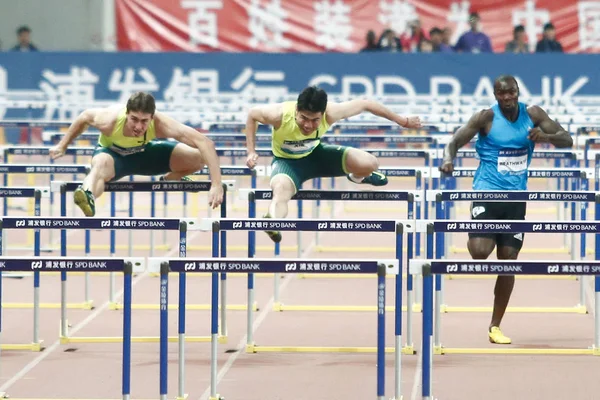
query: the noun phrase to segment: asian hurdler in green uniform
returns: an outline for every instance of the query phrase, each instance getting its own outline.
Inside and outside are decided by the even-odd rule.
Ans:
[[[99,141],[91,160],[91,170],[74,194],[74,201],[87,217],[95,216],[95,200],[103,193],[105,184],[132,175],[154,176],[161,175],[161,180],[177,181],[187,179],[186,176],[208,166],[210,175],[211,187],[209,194],[209,205],[215,209],[222,203],[223,191],[219,161],[213,141],[196,130],[179,122],[156,110],[155,99],[148,93],[139,92],[132,95],[125,106],[120,105],[99,109],[87,109],[78,116],[58,144],[50,149],[50,156],[54,159],[61,157],[73,140],[79,136],[88,126],[93,126],[100,131]]]
[[[389,120],[407,128],[421,128],[421,123],[419,117],[407,117],[398,115],[377,102],[369,100],[355,100],[339,103],[328,103],[326,92],[318,87],[311,86],[303,90],[295,101],[254,107],[249,112],[246,124],[247,148],[247,166],[252,169],[256,166],[258,158],[255,147],[257,123],[272,125],[272,146],[273,156],[270,186],[273,194],[266,217],[279,219],[287,217],[288,203],[303,182],[314,178],[347,176],[351,182],[376,186],[387,185],[387,177],[378,171],[379,163],[376,157],[362,150],[344,146],[322,144],[321,139],[335,122],[366,112]],[[274,242],[280,242],[282,237],[279,231],[266,232]]]

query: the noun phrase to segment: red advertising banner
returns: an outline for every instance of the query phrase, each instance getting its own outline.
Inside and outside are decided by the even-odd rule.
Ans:
[[[600,1],[544,0],[354,0],[116,0],[116,12],[118,49],[126,51],[245,52],[356,52],[366,45],[366,33],[372,29],[378,38],[385,29],[393,29],[398,37],[408,33],[413,22],[419,20],[426,36],[432,27],[450,28],[452,34],[451,45],[455,44],[461,34],[469,30],[469,13],[479,13],[481,31],[490,37],[494,52],[503,52],[507,42],[512,41],[514,26],[523,24],[531,52],[535,50],[535,45],[541,38],[544,24],[550,22],[556,27],[556,38],[567,53],[589,53],[600,49]]]

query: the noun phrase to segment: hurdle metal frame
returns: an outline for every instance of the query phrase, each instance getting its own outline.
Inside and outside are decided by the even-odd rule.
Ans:
[[[519,232],[528,233],[593,233],[597,235],[600,230],[600,221],[533,221],[511,220],[478,220],[474,223],[473,221],[451,220],[436,220],[432,221],[421,221],[420,230],[424,225],[427,232],[427,260],[439,259],[441,255],[440,237],[446,233],[462,232],[507,233]],[[600,355],[600,351],[593,349],[543,349],[529,348],[525,349],[517,348],[449,348],[441,345],[441,299],[438,293],[434,291],[433,280],[431,276],[427,277],[423,276],[423,318],[429,322],[429,317],[433,322],[433,331],[428,333],[433,336],[434,354],[579,354],[589,354]],[[459,268],[456,260],[443,260],[455,266],[446,272],[451,273],[481,273],[474,268],[469,268],[465,271]],[[589,265],[590,261],[571,261],[554,260],[551,265]],[[491,262],[486,260],[468,260],[473,266],[487,264]],[[595,248],[596,252],[595,256],[596,260],[600,260],[600,240],[596,240]],[[510,261],[515,265],[525,265],[529,261]],[[600,210],[600,193],[595,204],[596,210]],[[571,274],[581,274],[577,269],[569,270]],[[553,269],[548,271],[550,275],[557,274]],[[508,260],[498,260],[500,264],[508,262]],[[595,339],[600,341],[600,331]],[[424,332],[429,329],[429,325],[423,328]],[[596,290],[600,290],[600,286],[596,286]],[[425,308],[431,306],[431,311]],[[433,309],[433,315],[424,315],[430,314]],[[595,347],[599,344],[596,340]],[[431,300],[435,297],[435,301]]]
[[[437,351],[431,335],[434,322],[433,315],[434,302],[431,300],[433,296],[433,276],[449,274],[474,273],[470,270],[479,267],[477,274],[512,275],[523,273],[533,275],[550,275],[573,274],[572,269],[579,269],[578,273],[594,276],[595,288],[594,307],[596,311],[594,317],[594,332],[593,345],[588,349],[485,349],[487,354],[583,354],[600,355],[600,305],[600,262],[597,257],[600,253],[600,246],[596,245],[598,253],[595,261],[534,261],[500,260],[487,261],[479,260],[440,260],[432,258],[417,260],[412,260],[409,268],[412,273],[423,275],[424,293],[428,293],[423,315],[423,350],[421,355],[422,359],[422,399],[427,400],[433,399],[433,354]],[[461,353],[468,354],[484,354],[478,349],[468,350],[463,348]],[[432,234],[437,230],[430,225],[428,233]],[[540,224],[538,221],[532,224]],[[595,227],[599,227],[596,222]]]
[[[65,272],[80,270],[93,271],[103,271],[110,270],[114,272],[120,271],[123,275],[125,307],[123,314],[123,318],[122,373],[122,398],[126,400],[130,399],[131,377],[131,311],[132,277],[132,273],[143,272],[146,268],[144,258],[102,258],[54,257],[36,257],[0,257],[0,262],[3,271],[29,272],[52,271],[58,269]],[[0,274],[0,336],[2,332],[2,315],[1,292],[2,278]],[[0,393],[0,398],[8,398],[7,393]]]
[[[528,168],[528,179],[557,179],[558,182],[561,179],[572,179],[571,186],[571,190],[588,190],[590,177],[594,177],[592,168]],[[440,181],[440,189],[456,189],[455,179],[464,178],[473,178],[477,168],[470,168],[455,168],[451,174],[444,174],[437,170],[432,172],[432,177]],[[568,202],[565,202],[564,208],[557,207],[557,219],[566,219],[566,211],[564,215],[562,213],[567,207]],[[446,240],[448,255],[450,252],[457,253],[461,250],[453,246],[451,240]],[[560,250],[563,251],[570,245],[574,247],[573,237],[569,238],[565,233],[565,248]],[[572,219],[576,219],[576,211],[574,203],[572,203],[571,210]],[[428,203],[427,210],[432,205]],[[446,215],[452,216],[451,212]],[[523,252],[528,251],[525,248]],[[452,205],[449,209],[453,209]]]
[[[4,187],[10,187],[9,182],[9,175],[16,174],[26,174],[30,175],[41,174],[87,174],[89,171],[89,167],[85,165],[59,164],[0,164],[0,174],[3,174]],[[8,216],[7,212],[9,208],[8,198],[3,198],[3,212],[4,216]],[[10,250],[28,251],[32,251],[34,248],[22,247],[11,247]],[[53,208],[52,193],[50,193],[50,214],[52,214]],[[32,244],[34,239],[28,236],[28,242]],[[32,187],[40,186],[34,184],[34,182],[30,182]],[[42,249],[43,253],[52,249]],[[5,250],[9,250],[8,246]]]
[[[248,258],[255,258],[253,245],[256,231],[266,231],[270,230],[320,232],[330,231],[343,232],[364,232],[395,233],[398,252],[396,258],[402,266],[403,233],[413,231],[415,225],[414,221],[400,220],[379,220],[345,219],[326,220],[318,219],[286,219],[282,220],[249,218],[245,219],[228,219],[213,220],[219,231],[248,231]],[[247,309],[247,334],[246,353],[271,352],[374,352],[373,347],[327,347],[309,346],[305,347],[295,346],[259,346],[254,343],[252,328],[253,318],[253,311],[251,307]],[[414,348],[411,337],[407,337],[407,345],[402,348],[402,274],[397,274],[395,285],[395,305],[394,312],[396,324],[395,329],[396,344],[394,348],[387,348],[386,351],[404,352],[408,354],[413,354]],[[254,273],[248,273],[248,304],[252,304],[254,300]],[[299,266],[300,272],[309,272],[301,267]],[[406,331],[411,332],[410,323]],[[368,226],[367,223],[372,223],[373,227]]]
[[[301,273],[299,266],[304,261],[300,259],[262,259],[254,258],[234,259],[226,258],[180,259],[172,258],[168,259],[157,258],[148,260],[150,265],[160,263],[161,277],[161,298],[164,302],[168,293],[168,272],[175,271],[182,276],[200,272],[213,271],[211,329],[213,339],[211,343],[211,375],[210,400],[221,400],[222,398],[217,392],[217,337],[218,327],[216,311],[218,307],[218,292],[217,275],[221,273],[247,271],[254,273]],[[336,270],[338,265],[343,262],[359,265],[362,273],[377,276],[377,307],[374,311],[377,315],[377,344],[376,348],[377,398],[381,400],[385,400],[385,307],[386,274],[396,275],[401,274],[401,267],[397,259],[383,260],[344,260],[320,259],[312,261],[324,267],[324,270],[311,272],[326,274]],[[161,400],[167,400],[167,372],[168,368],[166,340],[161,340],[160,373]],[[178,353],[179,377],[179,399],[184,394],[183,383],[185,353],[180,349]],[[395,390],[396,398],[401,399],[401,363],[398,357],[395,363]],[[165,308],[161,308],[161,332],[166,332],[168,316]],[[214,222],[213,240],[218,242],[219,222]],[[185,318],[185,302],[180,305],[180,309],[184,312],[179,314],[179,318]],[[402,353],[395,353],[400,358]]]
[[[426,193],[426,201],[435,203],[436,209],[436,216],[438,220],[448,219],[447,204],[454,202],[470,202],[474,201],[487,202],[567,202],[582,204],[594,203],[600,200],[596,192],[584,191],[571,192],[551,191],[516,191],[472,190],[433,190]],[[585,302],[586,286],[583,277],[579,277],[580,287],[578,304],[571,307],[546,307],[542,306],[530,307],[509,306],[505,312],[535,312],[558,313],[571,313],[584,314],[588,312]],[[439,274],[435,282],[437,294],[441,300],[440,308],[442,313],[451,312],[492,312],[492,307],[449,306],[444,303],[444,291],[445,283]],[[439,248],[439,257],[448,258],[445,243],[445,235],[439,235],[436,244]],[[586,259],[586,249],[585,234],[581,233],[581,242],[579,259]],[[587,219],[585,207],[580,207],[580,218],[583,222]],[[571,252],[572,261],[577,260],[574,241],[572,241]],[[582,182],[587,191],[587,179]],[[470,277],[467,275],[461,274],[462,279]],[[447,274],[448,279],[453,279],[451,274]],[[470,225],[479,221],[472,220]],[[572,217],[572,221],[577,219]],[[572,233],[571,237],[576,236]]]
[[[9,217],[0,219],[0,240],[6,231],[12,229],[60,229],[61,239],[61,257],[67,257],[66,242],[66,231],[71,229],[86,230],[107,230],[111,229],[128,230],[167,230],[179,232],[179,257],[186,257],[187,231],[206,230],[196,219],[188,218],[172,218],[168,219],[148,218],[109,218],[89,217],[81,218],[59,217],[23,217],[17,218]],[[65,270],[61,270],[61,295],[60,344],[75,343],[117,343],[123,341],[123,337],[75,337],[69,335],[66,303],[67,279],[67,274]],[[156,337],[132,337],[130,341],[147,343],[160,341],[158,336]],[[212,338],[199,336],[189,336],[185,339],[190,342],[209,342]],[[178,342],[178,337],[170,337],[169,341]],[[225,343],[226,337],[222,336],[218,339]],[[115,254],[111,256],[117,258]]]
[[[368,191],[328,190],[299,190],[292,198],[292,200],[327,201],[356,201],[360,202],[367,201],[391,201],[406,202],[408,206],[407,220],[417,221],[414,212],[414,203],[423,201],[420,190],[396,191],[392,190]],[[274,299],[273,310],[278,312],[285,311],[346,311],[350,312],[363,311],[373,311],[376,307],[351,305],[345,306],[323,305],[290,305],[282,303],[279,295],[280,275],[274,274]],[[239,189],[240,197],[248,199],[250,209],[255,210],[257,201],[272,199],[272,190]],[[415,304],[414,300],[412,276],[407,275],[407,306],[403,308],[403,311],[411,310],[420,311],[420,304]],[[414,234],[409,231],[406,251],[408,261],[414,257]],[[354,274],[327,274],[327,277],[344,278],[354,277]],[[280,256],[280,244],[275,242],[274,251],[275,258]],[[418,170],[409,169],[408,172],[414,172],[417,179],[421,178]],[[394,306],[387,306],[386,311],[394,311]],[[248,218],[254,218],[257,216],[250,213]],[[399,251],[396,246],[394,250],[398,257]],[[299,277],[304,278],[304,274],[298,274]],[[317,230],[317,237],[321,232]],[[318,214],[315,219],[319,218]]]

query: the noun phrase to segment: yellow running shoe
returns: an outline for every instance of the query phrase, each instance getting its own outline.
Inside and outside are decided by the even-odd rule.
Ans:
[[[491,343],[500,344],[511,344],[511,339],[505,336],[502,332],[499,327],[494,326],[488,331],[489,340]]]
[[[94,217],[95,213],[95,200],[93,194],[88,190],[84,190],[81,185],[74,191],[74,201],[77,206],[82,210],[85,216],[90,217]]]

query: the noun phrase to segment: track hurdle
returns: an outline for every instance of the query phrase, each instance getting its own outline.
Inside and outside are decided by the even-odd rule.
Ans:
[[[94,217],[80,218],[58,217],[26,217],[22,218],[3,218],[0,233],[2,237],[6,230],[14,229],[18,230],[29,229],[61,229],[61,257],[67,257],[66,245],[67,247],[66,231],[71,229],[80,230],[136,230],[140,231],[149,230],[162,230],[177,231],[179,235],[178,245],[180,257],[186,257],[187,231],[211,229],[205,227],[194,219],[190,218],[186,219],[132,218],[102,218]],[[61,295],[60,340],[61,344],[74,343],[115,343],[123,341],[123,337],[78,337],[70,336],[68,329],[67,309],[66,305],[67,281],[67,272],[61,269]],[[132,342],[158,342],[159,336],[154,337],[131,337]],[[210,342],[210,337],[189,337],[185,339],[191,342]],[[179,339],[172,336],[171,341],[175,342]],[[116,300],[111,299],[111,304]],[[105,271],[109,273],[115,272]]]
[[[353,273],[359,273],[377,276],[377,286],[376,367],[377,385],[376,396],[377,400],[385,400],[385,308],[386,274],[401,275],[399,260],[335,260],[327,259],[311,260],[314,267],[318,262],[319,268],[309,271],[303,268],[305,261],[301,259],[265,259],[247,258],[241,259],[211,258],[199,259],[179,258],[181,259],[155,260],[161,263],[161,301],[165,301],[168,293],[168,275],[170,271],[178,272],[182,276],[199,272],[211,272],[213,276],[211,324],[212,337],[211,348],[211,379],[210,400],[222,400],[222,396],[217,393],[217,350],[218,318],[217,314],[218,306],[218,286],[216,282],[218,273],[239,272],[252,274],[257,273],[293,274],[302,273],[313,273],[322,274],[337,273],[345,267],[350,269]],[[166,310],[163,306],[161,310],[161,332],[160,373],[161,400],[167,400],[168,363],[166,332],[168,323]],[[397,357],[395,361],[395,391],[397,400],[401,398],[401,367],[400,359],[401,353],[396,353]],[[232,225],[237,222],[223,220],[215,223],[213,240],[218,240],[219,224]],[[184,362],[185,353],[180,351],[178,355],[180,369]],[[185,300],[180,306],[180,310],[185,310]],[[181,386],[178,398],[182,398],[183,391]],[[183,376],[183,370],[179,369],[179,376]]]
[[[409,268],[411,273],[423,275],[424,291],[429,299],[433,298],[433,276],[448,274],[507,275],[539,275],[543,276],[570,275],[574,273],[595,277],[595,323],[593,345],[587,349],[529,349],[517,348],[485,349],[486,353],[492,354],[568,354],[572,355],[585,354],[600,355],[600,301],[600,261],[559,261],[555,260],[541,261],[528,261],[506,260],[493,261],[471,260],[439,260],[431,258],[423,260],[412,260]],[[433,356],[435,349],[431,337],[433,322],[432,318],[434,303],[428,300],[423,313],[423,340],[422,365],[422,399],[433,400]],[[533,228],[546,223],[528,223],[531,232],[544,232]],[[460,353],[484,354],[477,349],[463,349]],[[583,227],[583,224],[579,223],[573,226]],[[488,223],[499,223],[500,221],[491,221]],[[444,353],[450,353],[449,349],[445,349]],[[431,227],[430,233],[437,229]]]
[[[221,231],[248,231],[248,258],[254,258],[255,232],[260,231],[278,230],[291,232],[299,230],[307,232],[347,232],[395,233],[397,250],[396,258],[400,264],[403,258],[403,233],[413,231],[414,221],[342,219],[329,220],[315,219],[287,219],[281,220],[253,218],[245,219],[221,219],[217,228]],[[247,334],[246,353],[265,352],[374,352],[374,347],[313,347],[283,346],[259,346],[254,343],[252,328],[253,310],[251,306],[247,311]],[[394,310],[396,325],[395,329],[396,341],[396,348],[387,350],[399,352],[403,351],[409,354],[413,353],[412,337],[407,337],[407,345],[402,349],[402,311],[403,307],[402,290],[402,274],[397,274],[395,285],[395,301]],[[248,304],[254,304],[254,273],[248,273]],[[298,266],[300,273],[305,272],[309,273],[314,267],[311,259]],[[407,331],[411,329],[409,324]]]
[[[594,176],[594,170],[590,168],[554,168],[550,169],[544,168],[528,168],[528,179],[572,179],[572,191],[580,190],[587,191],[589,187],[589,179]],[[433,177],[441,177],[444,185],[443,189],[449,189],[457,186],[451,182],[459,178],[473,178],[477,168],[455,168],[451,174],[442,173],[438,170],[432,171]],[[564,252],[570,246],[572,255],[575,251],[575,247],[574,238],[565,234],[565,247],[557,250]],[[463,252],[467,249],[456,247],[452,245],[452,238],[448,238],[446,242],[448,245],[447,251],[455,253]],[[576,211],[575,202],[571,203],[571,219],[576,219]],[[562,209],[558,206],[557,211],[557,219],[566,219],[566,215],[561,214]],[[523,249],[522,252],[532,252],[535,250],[529,249]]]
[[[153,198],[156,193],[175,193],[208,192],[212,184],[208,181],[179,182],[163,181],[125,181],[105,183],[105,191],[112,194],[118,192],[138,193],[149,192]],[[66,203],[66,193],[74,191],[79,186],[81,182],[53,182],[52,191],[60,191],[62,205]],[[228,192],[234,191],[236,187],[235,181],[229,180],[223,180],[224,197],[220,207],[222,219],[227,217]],[[245,310],[246,305],[228,305],[225,298],[226,288],[226,279],[222,277],[222,291],[223,295],[222,306],[229,310]],[[110,277],[110,287],[111,309],[120,309],[121,305],[114,301],[114,275]],[[159,310],[159,304],[145,304],[133,303],[132,309]],[[110,230],[110,253],[113,257],[116,253],[116,230]],[[210,304],[187,305],[189,310],[210,310]],[[86,229],[85,246],[85,251],[88,255],[91,251],[90,238],[90,231]],[[226,233],[222,232],[221,239],[223,246],[221,250],[221,256],[226,257]],[[128,230],[129,256],[131,256],[133,245],[132,231]],[[111,196],[111,217],[115,217],[115,210],[114,197]],[[89,277],[86,277],[85,286],[86,299],[88,299],[89,287]],[[154,247],[154,231],[151,230],[150,248]],[[133,218],[133,202],[130,206],[129,218]],[[190,249],[186,242],[186,251]],[[154,256],[151,250],[150,257]],[[253,308],[257,309],[256,302]],[[155,214],[150,216],[155,219]],[[227,331],[223,325],[224,332]],[[173,304],[172,309],[176,308]]]
[[[154,206],[155,193],[176,192],[180,193],[195,192],[208,192],[211,187],[211,182],[167,182],[145,181],[119,181],[105,183],[105,192],[111,193],[110,218],[116,218],[116,211],[115,194],[119,192],[136,193],[142,193],[147,192],[151,193],[151,201]],[[51,187],[52,192],[60,194],[61,216],[66,217],[67,193],[73,192],[82,182],[72,182],[54,181]],[[110,309],[120,309],[121,305],[115,301],[114,274],[110,274],[109,288],[110,302]],[[222,208],[222,215],[226,216],[225,212],[227,202],[226,191],[235,189],[235,181],[223,181],[224,198]],[[116,257],[116,229],[110,229],[109,247],[110,255]],[[91,231],[86,228],[84,247],[86,256],[90,254],[92,249],[91,242]],[[92,300],[89,296],[90,278],[86,273],[84,287],[85,304],[91,304]],[[159,309],[157,304],[132,304],[133,309]],[[132,230],[128,230],[128,249],[130,258],[134,247]],[[153,256],[154,238],[154,230],[150,230],[150,256]],[[134,218],[133,211],[134,205],[130,197],[129,218]],[[198,309],[209,309],[206,305]],[[153,212],[150,218],[157,218]],[[166,233],[167,229],[162,231]]]
[[[596,221],[527,221],[505,220],[451,221],[438,220],[431,222],[422,221],[427,225],[427,259],[439,258],[440,254],[434,255],[434,244],[439,236],[446,233],[469,232],[496,233],[593,233],[597,235],[600,230],[600,222]],[[432,278],[423,276],[423,318],[435,318],[435,328],[433,332],[433,344],[435,354],[492,354],[592,354],[594,350],[586,349],[571,349],[501,348],[497,349],[477,348],[448,348],[441,345],[441,298],[435,291],[435,305],[431,304],[434,294]],[[451,264],[456,266],[449,269],[446,273],[456,273],[459,269],[461,274],[470,273],[480,275],[482,267],[477,266],[491,263],[484,260],[469,260],[468,264],[459,264],[454,260],[446,260]],[[535,268],[525,269],[519,269],[518,266],[525,265],[528,261],[515,261],[511,264],[518,267],[504,270],[506,274],[514,271],[514,275],[537,275]],[[568,261],[554,260],[551,265],[589,265],[590,261]],[[571,275],[587,275],[582,268],[568,268]],[[596,240],[596,260],[600,259],[600,241]],[[425,316],[425,307],[430,307],[434,312],[434,316]],[[489,274],[501,272],[489,267]],[[500,260],[500,264],[510,263],[506,260]],[[439,246],[435,246],[436,254],[440,251]],[[600,209],[600,202],[596,202],[596,208]],[[547,275],[559,275],[554,272]],[[600,286],[595,287],[600,291]],[[564,276],[567,272],[561,272]]]
[[[414,209],[414,203],[422,200],[421,192],[417,190],[411,191],[354,191],[332,190],[299,190],[292,198],[292,200],[331,201],[350,201],[355,202],[373,201],[377,202],[388,201],[406,202],[408,207],[407,220],[415,220]],[[321,305],[288,305],[281,302],[279,295],[280,276],[276,274],[274,278],[274,300],[273,311],[373,311],[375,306],[359,306],[355,305],[345,306]],[[251,204],[250,209],[256,210],[255,201],[272,200],[272,190],[254,190],[242,189],[239,196],[247,198]],[[404,310],[410,309],[420,311],[420,306],[414,303],[412,276],[407,275],[407,289],[408,303]],[[413,259],[413,249],[414,237],[412,232],[408,232],[407,260]],[[349,278],[354,275],[344,273],[337,275],[327,273],[327,277]],[[347,247],[338,249],[340,251],[360,251],[360,249]],[[276,242],[275,247],[275,256],[279,256],[280,246]],[[394,251],[396,255],[401,254],[402,250],[395,247]],[[387,307],[386,311],[394,311],[394,307]],[[317,242],[321,231],[316,231]],[[249,215],[251,219],[257,215]],[[378,251],[372,247],[370,251]],[[322,251],[317,246],[317,252]],[[360,273],[358,276],[365,277]],[[312,276],[321,276],[317,274]]]
[[[465,201],[494,202],[570,202],[583,204],[600,202],[600,195],[594,192],[526,191],[500,191],[484,190],[480,191],[460,190],[433,190],[426,193],[426,201],[435,203],[436,209],[436,218],[440,220],[446,218],[444,208],[448,203]],[[561,313],[575,313],[584,314],[588,312],[585,303],[586,286],[584,279],[580,278],[580,292],[578,304],[571,307],[520,307],[512,306],[507,308],[506,312],[538,312]],[[483,307],[449,306],[443,303],[444,284],[441,275],[436,275],[436,295],[441,297],[440,312],[491,312],[493,307]],[[436,250],[440,257],[447,257],[445,242],[445,235],[439,234],[436,240]],[[585,259],[586,255],[585,233],[581,233],[580,259]],[[582,221],[586,221],[586,207],[579,207]],[[575,244],[572,240],[571,253],[572,260],[576,260]],[[478,220],[471,220],[469,227],[479,222]],[[452,279],[454,277],[449,273],[448,278]],[[570,236],[574,238],[574,234]]]
[[[89,167],[85,165],[59,164],[0,164],[0,174],[4,174],[4,186],[9,188],[8,176],[12,174],[26,174],[30,175],[39,174],[87,174],[89,171]],[[24,247],[6,247],[6,250],[29,251],[33,249],[26,246]],[[3,200],[4,215],[6,216],[9,206],[7,196]],[[52,193],[50,193],[50,214],[52,214],[53,208],[52,197]],[[33,243],[33,237],[29,236],[28,238],[28,242],[32,247]],[[43,248],[42,251],[52,251],[52,248]]]
[[[124,294],[123,330],[122,359],[122,395],[124,400],[130,399],[131,367],[131,314],[132,274],[142,272],[146,269],[144,258],[93,258],[61,257],[0,257],[0,266],[3,271],[26,272],[47,272],[59,270],[66,273],[77,271],[94,271],[103,272],[110,271],[123,274]],[[1,317],[2,319],[0,304],[0,335],[2,331]],[[6,393],[1,393],[0,398],[7,398]],[[0,298],[2,280],[0,274]]]

